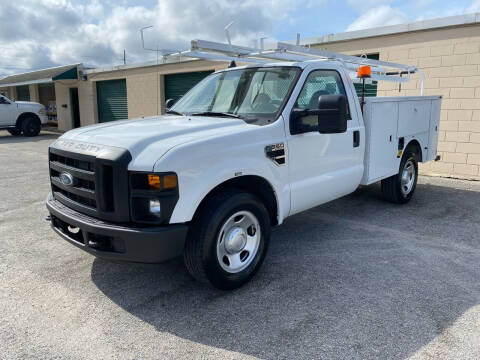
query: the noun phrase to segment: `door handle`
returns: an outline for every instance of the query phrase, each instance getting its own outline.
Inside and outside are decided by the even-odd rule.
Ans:
[[[353,132],[353,147],[359,147],[360,143],[360,132],[361,131],[357,130]]]

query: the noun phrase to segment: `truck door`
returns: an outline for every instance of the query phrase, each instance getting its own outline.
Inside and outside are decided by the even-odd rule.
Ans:
[[[3,126],[14,125],[14,123],[12,119],[13,115],[12,110],[13,105],[6,98],[2,96],[0,96],[0,126]]]
[[[360,128],[350,87],[346,89],[339,70],[321,70],[314,70],[309,73],[297,98],[294,107],[304,109],[313,109],[318,106],[318,99],[320,95],[337,94],[346,95],[349,102],[349,112],[348,129],[345,133],[323,134],[316,132],[311,132],[293,135],[287,133],[288,153],[288,160],[291,188],[291,214],[299,212],[342,196],[354,191],[359,184],[363,173],[363,157],[362,152],[365,146],[360,146]],[[309,116],[299,121],[311,122],[313,117]]]

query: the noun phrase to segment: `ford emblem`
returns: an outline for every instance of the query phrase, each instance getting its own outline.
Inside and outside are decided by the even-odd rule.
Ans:
[[[62,184],[66,186],[72,186],[74,183],[74,179],[72,175],[70,173],[66,172],[62,172],[61,174],[60,172],[59,178]]]

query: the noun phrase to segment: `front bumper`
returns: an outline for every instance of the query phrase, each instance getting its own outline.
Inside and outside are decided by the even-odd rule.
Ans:
[[[38,114],[41,124],[44,125],[48,123],[48,116],[43,114]]]
[[[188,227],[184,224],[173,224],[164,226],[146,227],[128,227],[110,223],[85,215],[69,208],[55,200],[51,194],[47,197],[46,206],[50,213],[51,225],[55,232],[72,244],[100,258],[125,261],[149,263],[160,263],[182,254]]]

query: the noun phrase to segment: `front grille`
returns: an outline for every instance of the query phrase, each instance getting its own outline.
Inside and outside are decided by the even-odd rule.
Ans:
[[[129,196],[127,167],[131,157],[130,153],[123,149],[101,146],[95,146],[102,150],[94,155],[90,153],[80,144],[76,152],[60,149],[53,146],[49,148],[50,177],[53,195],[56,200],[76,211],[101,219],[117,222],[129,222]],[[73,179],[72,184],[68,183]]]
[[[90,159],[81,159],[75,158],[75,153],[69,156],[61,155],[50,152],[50,174],[53,192],[56,197],[64,197],[76,203],[95,211],[98,209],[97,202],[95,179],[95,173],[94,158]],[[70,174],[74,180],[73,185],[65,185],[60,179],[60,174],[64,172]]]

